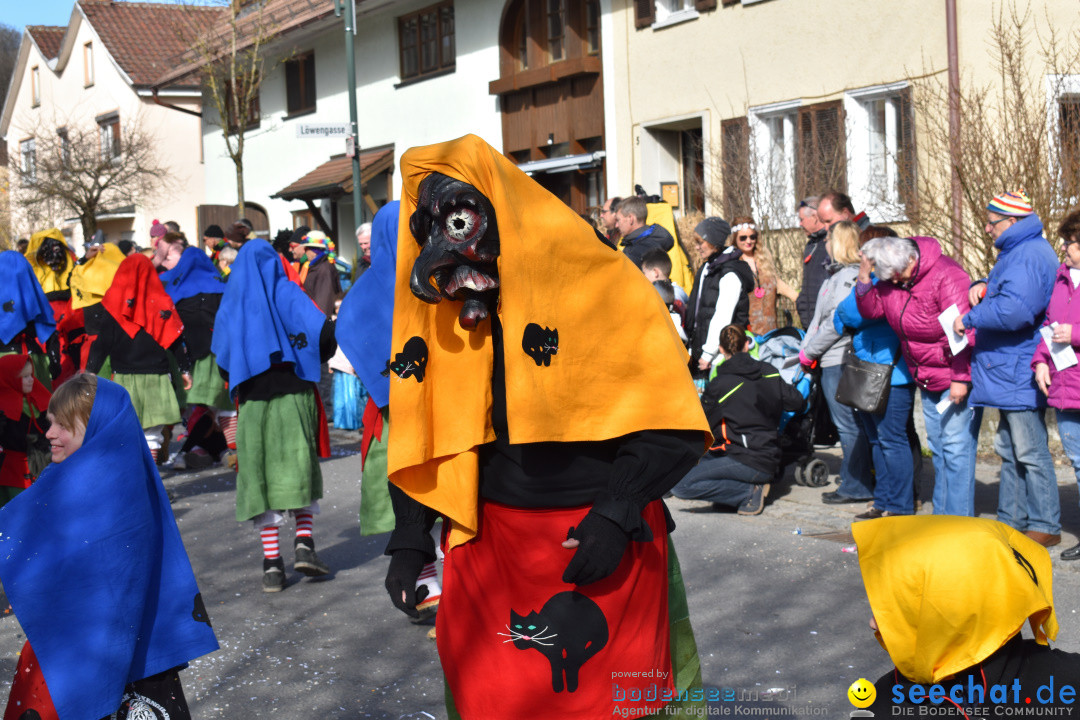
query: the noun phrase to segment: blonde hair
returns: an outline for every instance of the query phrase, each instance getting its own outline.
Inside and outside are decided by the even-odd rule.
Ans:
[[[830,231],[829,235],[828,246],[829,253],[835,262],[846,265],[860,263],[859,252],[859,242],[860,232],[858,226],[852,221],[842,221],[835,224]]]
[[[81,372],[59,386],[52,395],[49,403],[48,410],[59,424],[69,431],[85,430],[89,420],[96,393],[97,376],[91,373]]]

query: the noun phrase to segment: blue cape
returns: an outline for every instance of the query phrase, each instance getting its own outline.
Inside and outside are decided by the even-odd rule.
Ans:
[[[201,249],[189,247],[184,250],[178,263],[173,269],[163,272],[159,276],[166,291],[175,303],[181,300],[201,294],[222,294],[225,289],[225,284],[212,262]]]
[[[371,266],[361,276],[342,302],[338,315],[336,334],[339,344],[371,398],[381,408],[386,408],[389,400],[389,377],[382,375],[391,357],[391,335],[395,287],[399,202],[394,200],[380,209],[373,219],[371,235]]]
[[[327,318],[297,284],[288,279],[280,255],[265,240],[257,239],[248,242],[241,248],[233,264],[218,311],[211,348],[219,365],[228,372],[230,389],[235,400],[237,389],[241,383],[266,371],[275,363],[292,363],[294,372],[303,380],[317,383],[321,377],[319,338]]]
[[[0,577],[13,608],[38,659],[58,716],[67,720],[96,720],[117,711],[126,684],[186,663],[218,648],[171,507],[126,389],[100,377],[82,447],[60,463],[48,466],[33,485],[0,509]]]
[[[43,345],[56,329],[53,311],[35,274],[31,265],[22,254],[14,250],[0,252],[0,342],[7,344],[31,323],[35,326],[37,337]]]

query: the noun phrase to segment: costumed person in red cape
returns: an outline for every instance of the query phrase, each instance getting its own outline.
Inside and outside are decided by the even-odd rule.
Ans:
[[[236,521],[251,521],[260,534],[264,553],[262,587],[264,592],[278,592],[285,588],[285,570],[279,547],[279,529],[289,511],[295,517],[294,570],[311,577],[329,574],[330,569],[317,555],[312,533],[313,515],[318,514],[323,488],[319,457],[329,457],[329,439],[326,418],[315,384],[320,379],[320,365],[335,352],[334,325],[288,276],[280,257],[268,242],[259,239],[247,241],[239,251],[218,310],[211,347],[239,410],[236,438],[238,466],[236,501]]]
[[[336,332],[341,349],[353,366],[369,396],[362,419],[360,531],[365,537],[394,530],[394,515],[388,488],[387,455],[390,381],[386,366],[391,353],[391,343],[400,202],[392,201],[378,211],[371,225],[370,238],[370,265],[346,296],[339,311]],[[434,613],[440,601],[441,589],[438,582],[436,563],[432,561],[424,564],[417,581],[417,602],[414,619],[418,621]]]
[[[48,388],[61,372],[61,347],[53,309],[36,277],[32,266],[23,255],[14,250],[0,252],[0,356],[11,354],[30,354],[35,374]]]
[[[403,187],[392,343],[388,462],[397,522],[386,551],[392,557],[385,584],[396,607],[415,613],[415,584],[424,562],[435,558],[429,531],[436,513],[444,517],[445,566],[436,630],[451,717],[556,719],[657,713],[701,678],[680,575],[668,534],[672,523],[661,498],[695,463],[712,439],[685,361],[685,352],[658,294],[633,263],[607,246],[585,221],[479,138],[469,137],[408,151],[402,158]]]
[[[49,462],[49,443],[45,436],[49,426],[46,416],[50,394],[43,384],[33,376],[31,359],[26,353],[0,357],[0,465],[0,507],[28,487]]]
[[[172,300],[166,292],[149,258],[137,252],[123,260],[100,304],[107,310],[89,353],[87,371],[98,374],[107,357],[111,361],[112,379],[127,390],[145,433],[148,446],[160,463],[166,459],[171,426],[181,421],[180,410],[170,373],[170,352],[180,368],[184,389],[191,389],[190,361],[183,336],[183,326]]]
[[[217,649],[218,645],[162,482],[141,433],[140,424],[126,391],[115,383],[84,372],[60,385],[49,404],[51,463],[30,487],[0,509],[0,579],[26,637],[3,720],[75,720],[167,718],[186,720],[190,717],[178,673],[189,661]]]

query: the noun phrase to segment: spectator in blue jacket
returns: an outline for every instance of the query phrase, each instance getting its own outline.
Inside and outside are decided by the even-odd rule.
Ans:
[[[985,228],[1000,253],[986,281],[975,284],[971,291],[973,310],[955,321],[953,330],[975,329],[976,337],[971,362],[972,386],[971,403],[976,406],[999,408],[1000,419],[994,445],[1002,460],[999,488],[998,520],[1021,531],[1047,548],[1060,543],[1060,504],[1052,458],[1049,453],[1045,420],[1045,399],[1038,392],[1030,366],[1051,294],[1059,260],[1043,234],[1043,226],[1024,190],[997,195],[987,206],[988,219]]]
[[[855,516],[857,520],[914,514],[914,481],[915,469],[909,433],[915,395],[914,381],[900,350],[899,338],[885,319],[866,319],[859,312],[854,290],[839,304],[833,319],[836,332],[853,331],[851,349],[859,359],[872,363],[893,364],[890,392],[885,410],[877,415],[854,409],[855,420],[862,426],[870,445],[875,477],[873,505],[865,512]],[[895,231],[884,227],[872,226],[860,233],[860,243],[882,236],[896,236]],[[879,281],[872,275],[872,283]]]

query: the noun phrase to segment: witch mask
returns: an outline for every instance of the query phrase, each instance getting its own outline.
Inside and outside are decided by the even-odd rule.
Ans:
[[[489,316],[497,301],[499,282],[496,262],[500,251],[499,238],[494,209],[490,201],[473,186],[438,173],[431,173],[419,184],[417,208],[410,218],[410,231],[422,249],[412,268],[410,287],[414,295],[425,302],[436,304],[444,298],[463,302],[458,323],[467,330],[474,330],[480,322]]]
[[[63,243],[52,237],[46,237],[38,248],[36,256],[38,263],[49,267],[56,273],[61,273],[65,269],[67,250]]]

